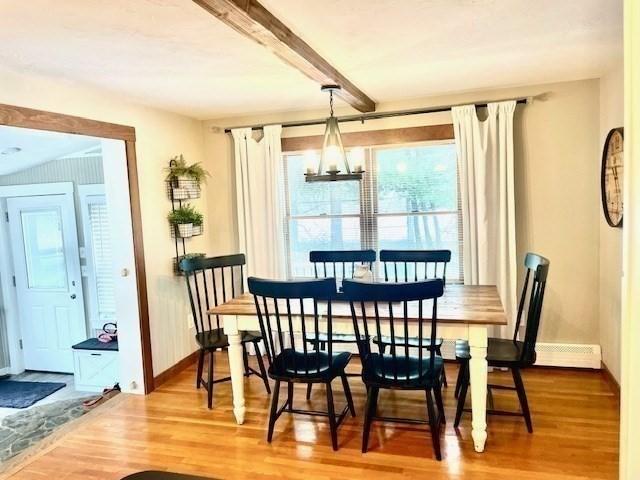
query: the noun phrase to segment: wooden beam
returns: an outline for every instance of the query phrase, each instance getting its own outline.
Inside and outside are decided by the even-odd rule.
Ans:
[[[354,108],[361,112],[375,112],[375,102],[367,96],[339,72],[305,42],[259,3],[255,0],[192,0],[197,4],[224,23],[245,36],[264,46],[283,60],[297,69],[306,76],[322,85],[331,84],[339,85],[342,89],[337,95]]]

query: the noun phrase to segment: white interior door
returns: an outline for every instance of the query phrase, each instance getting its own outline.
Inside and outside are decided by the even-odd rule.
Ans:
[[[73,372],[72,345],[87,338],[74,204],[72,193],[11,198],[7,198],[12,253],[15,270],[15,279],[20,318],[25,367],[29,370],[37,370],[63,372]]]

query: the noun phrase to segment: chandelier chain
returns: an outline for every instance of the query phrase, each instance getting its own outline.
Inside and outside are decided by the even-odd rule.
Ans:
[[[334,115],[333,97],[333,90],[330,90],[330,116],[333,117]]]

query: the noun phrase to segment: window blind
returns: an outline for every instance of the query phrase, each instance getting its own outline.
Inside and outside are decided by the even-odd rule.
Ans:
[[[99,318],[102,323],[115,321],[115,302],[112,255],[108,216],[106,203],[100,201],[88,203],[88,211],[90,226],[90,236],[93,258],[93,265],[95,277],[95,286]]]
[[[347,153],[351,168],[358,164],[363,165],[365,173],[362,181],[305,183],[304,176],[307,167],[317,168],[320,151],[288,152],[283,155],[284,169],[285,233],[287,265],[289,277],[313,277],[313,268],[308,259],[310,250],[391,249],[448,249],[452,251],[452,260],[448,270],[448,281],[462,282],[462,226],[455,143],[451,141],[350,148]]]

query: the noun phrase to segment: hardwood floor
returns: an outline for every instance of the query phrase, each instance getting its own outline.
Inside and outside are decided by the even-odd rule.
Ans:
[[[231,384],[224,383],[216,385],[213,411],[206,410],[206,391],[194,389],[195,368],[189,368],[146,397],[129,396],[104,407],[102,413],[91,417],[11,477],[16,480],[60,479],[73,480],[117,479],[136,471],[154,469],[196,474],[220,478],[266,479],[273,478],[313,479],[376,478],[405,479],[413,478],[518,479],[617,479],[619,422],[617,398],[601,372],[531,368],[522,372],[532,411],[534,433],[529,435],[521,417],[490,417],[485,454],[474,453],[470,432],[470,417],[465,413],[458,433],[452,427],[455,404],[452,385],[445,390],[447,425],[443,438],[443,461],[433,460],[430,438],[421,425],[373,424],[368,454],[361,454],[362,416],[365,392],[358,378],[350,378],[358,418],[347,418],[339,430],[339,452],[332,452],[326,419],[284,414],[277,423],[272,445],[265,442],[269,399],[258,377],[246,378],[247,420],[241,427],[235,424],[232,413]],[[417,418],[426,416],[424,396],[418,392],[382,392],[379,404],[382,412],[390,416],[410,412]],[[513,393],[496,391],[494,398],[498,408],[517,408]],[[317,409],[326,409],[324,388],[316,386],[311,402]],[[509,372],[497,372],[490,375],[492,383],[510,383]],[[217,353],[217,375],[225,375],[226,366],[225,353]],[[295,389],[294,405],[306,403],[304,385]],[[344,398],[338,380],[334,389],[337,409],[343,405]],[[451,379],[455,379],[455,365],[446,365]]]

